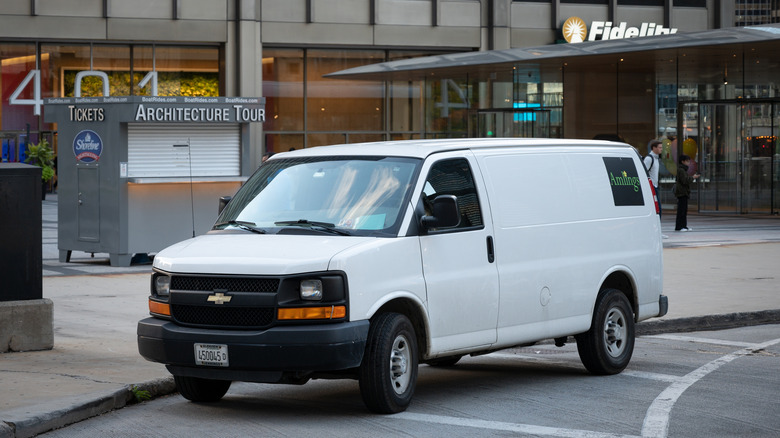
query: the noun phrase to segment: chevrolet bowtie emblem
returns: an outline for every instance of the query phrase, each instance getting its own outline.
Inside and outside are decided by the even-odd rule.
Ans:
[[[220,292],[213,295],[208,296],[207,301],[209,302],[213,302],[216,304],[220,304],[220,305],[231,301],[232,297],[231,296],[227,296],[223,293]]]

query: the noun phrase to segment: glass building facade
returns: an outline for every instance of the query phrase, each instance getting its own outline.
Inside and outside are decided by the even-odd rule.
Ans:
[[[535,61],[500,62],[501,49],[532,47],[543,53],[546,47],[564,46],[561,27],[566,18],[575,14],[589,23],[600,20],[636,26],[641,22],[679,28],[680,33],[726,28],[764,8],[765,3],[742,1],[712,5],[700,0],[661,1],[499,0],[375,0],[337,3],[326,9],[317,2],[206,0],[147,0],[140,8],[117,0],[41,0],[0,4],[0,17],[6,25],[0,31],[0,136],[3,161],[22,161],[25,145],[46,139],[57,148],[56,125],[42,121],[41,99],[72,96],[131,96],[156,94],[163,96],[260,96],[266,99],[266,121],[251,128],[253,166],[259,165],[261,154],[330,144],[402,139],[463,137],[519,137],[587,138],[616,134],[645,153],[648,140],[658,137],[664,141],[663,186],[669,186],[680,153],[694,156],[694,169],[706,176],[690,207],[705,212],[778,213],[778,203],[778,76],[780,55],[776,42],[744,45],[715,40],[703,47],[629,50],[583,57],[558,57]],[[365,78],[332,76],[334,72],[392,62],[421,63],[438,55],[453,60],[452,68],[431,68],[423,74]],[[471,68],[456,65],[473,53],[495,54],[489,65]],[[768,22],[776,21],[776,5],[770,1]],[[672,205],[671,192],[662,189],[661,202]],[[593,48],[610,42],[594,41]]]
[[[57,151],[56,125],[43,122],[41,99],[76,96],[76,76],[81,72],[104,72],[108,79],[108,83],[96,75],[85,76],[80,82],[79,93],[80,97],[103,96],[106,91],[111,96],[151,95],[153,83],[148,80],[143,87],[139,85],[150,71],[157,72],[156,88],[158,96],[222,96],[220,89],[220,47],[192,46],[82,44],[42,42],[24,43],[0,42],[0,134],[3,161],[23,161],[26,144],[46,139]],[[28,75],[35,70],[39,71],[38,77]]]

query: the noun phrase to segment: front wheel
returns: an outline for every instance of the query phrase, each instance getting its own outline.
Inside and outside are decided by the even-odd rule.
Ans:
[[[359,372],[359,384],[363,401],[370,410],[377,413],[386,414],[402,412],[408,407],[415,389],[418,369],[418,354],[414,329],[407,316],[396,313],[386,313],[377,316],[371,323],[368,336],[365,353]]]
[[[231,381],[216,380],[183,376],[174,376],[175,385],[179,393],[185,398],[194,402],[215,402],[220,400],[227,392],[231,385]]]
[[[600,375],[608,375],[620,373],[628,364],[632,356],[635,337],[635,329],[632,309],[626,296],[621,291],[614,289],[605,289],[599,295],[596,305],[590,330],[575,337],[579,355],[584,366],[592,373]]]

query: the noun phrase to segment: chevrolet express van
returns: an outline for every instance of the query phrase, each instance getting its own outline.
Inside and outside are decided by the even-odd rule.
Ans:
[[[626,144],[598,141],[519,139],[461,139],[392,142],[322,147],[278,154],[261,166],[226,205],[210,232],[163,249],[154,259],[149,306],[151,317],[138,322],[138,345],[141,356],[166,365],[183,397],[193,401],[218,401],[234,381],[301,384],[313,378],[357,378],[364,404],[375,413],[393,413],[406,409],[414,393],[419,364],[453,366],[463,355],[476,355],[551,339],[560,347],[573,335],[584,368],[598,375],[621,373],[632,357],[636,322],[667,313],[667,299],[662,293],[662,243],[657,198],[636,150]]]

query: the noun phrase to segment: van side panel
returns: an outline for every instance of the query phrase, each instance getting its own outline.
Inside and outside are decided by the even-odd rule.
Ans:
[[[485,179],[495,226],[495,250],[500,280],[500,299],[498,329],[498,346],[574,334],[586,331],[590,326],[592,312],[601,283],[617,266],[633,279],[640,293],[639,304],[657,303],[660,292],[660,226],[644,171],[639,174],[642,205],[615,205],[610,180],[603,157],[625,157],[628,164],[638,164],[634,151],[627,148],[584,149],[572,148],[565,153],[533,148],[514,148],[481,152],[479,161]]]
[[[380,238],[364,244],[346,249],[336,254],[330,261],[328,269],[347,272],[349,299],[349,320],[354,321],[370,318],[379,307],[393,297],[406,297],[422,307],[426,300],[425,284],[421,264],[420,249],[417,237]]]

